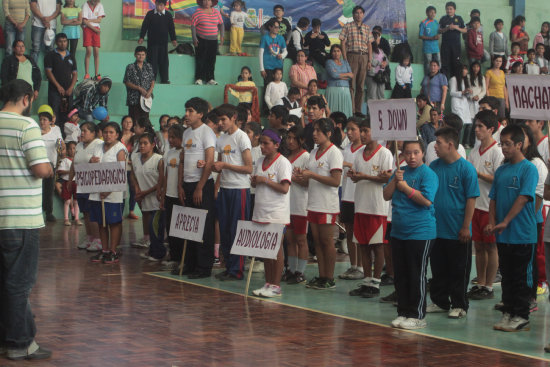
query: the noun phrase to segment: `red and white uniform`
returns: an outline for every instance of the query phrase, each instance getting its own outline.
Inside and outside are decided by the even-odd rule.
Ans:
[[[342,193],[342,201],[347,202],[354,203],[355,199],[355,191],[356,185],[347,175],[349,171],[349,167],[344,167],[342,175],[343,176]],[[365,146],[361,144],[354,150],[351,143],[344,148],[343,152],[343,156],[344,162],[354,164],[356,157],[361,155]]]
[[[308,194],[308,200],[307,211],[328,214],[335,216],[340,213],[339,202],[338,187],[329,186],[321,183],[313,179],[309,179]],[[315,148],[310,154],[309,160],[307,165],[307,169],[321,176],[330,176],[332,171],[337,170],[342,172],[343,164],[343,156],[339,148],[332,144],[324,151],[320,151],[319,147]],[[332,218],[330,222],[333,223]]]

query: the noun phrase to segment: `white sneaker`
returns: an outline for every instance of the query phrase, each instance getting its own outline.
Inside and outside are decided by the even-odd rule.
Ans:
[[[140,254],[140,258],[143,259],[148,259],[150,257],[149,254],[149,250],[147,250],[145,251]]]
[[[513,316],[515,317],[510,318],[508,323],[501,328],[500,330],[507,332],[530,331],[529,320],[523,318],[519,316]]]
[[[467,313],[464,309],[460,308],[453,308],[449,311],[448,316],[450,318],[455,319],[459,319],[464,317],[468,314]]]
[[[148,248],[150,245],[150,240],[144,238],[140,239],[140,240],[133,243],[132,242],[132,247],[143,248]]]
[[[160,262],[161,260],[162,259],[157,259],[151,256],[147,256],[146,260],[154,262]]]
[[[399,328],[401,327],[401,323],[405,321],[407,319],[403,316],[399,316],[391,322],[391,326],[395,328]]]
[[[503,330],[504,327],[507,326],[510,320],[510,314],[508,313],[503,313],[503,315],[500,321],[495,324],[494,323],[493,329],[496,330]]]
[[[91,241],[90,244],[86,249],[89,252],[96,252],[102,250],[102,244],[100,239],[95,239]]]
[[[203,85],[203,81],[201,79],[197,79],[195,82],[195,85]]]
[[[214,79],[212,79],[208,81],[207,84],[210,85],[218,85],[218,81],[217,83]]]
[[[252,294],[256,296],[261,296],[263,291],[268,290],[270,286],[267,282],[264,286],[258,289],[252,291]]]
[[[433,303],[426,307],[426,312],[429,313],[438,313],[449,312],[449,311],[442,308]]]
[[[408,318],[406,320],[401,322],[399,325],[400,328],[410,330],[425,328],[427,326],[427,322],[424,319]]]
[[[349,277],[351,273],[355,270],[354,269],[350,267],[343,273],[338,276],[341,279],[350,279]]]
[[[347,279],[352,280],[359,280],[365,278],[364,273],[357,269],[353,269],[351,273],[349,274]]]
[[[282,294],[280,286],[270,285],[268,288],[262,291],[261,290],[260,296],[268,298],[281,297]]]
[[[87,248],[91,243],[87,238],[79,244],[77,246],[78,249],[87,249]]]
[[[261,261],[255,261],[252,269],[252,273],[263,273],[265,272],[264,263]]]

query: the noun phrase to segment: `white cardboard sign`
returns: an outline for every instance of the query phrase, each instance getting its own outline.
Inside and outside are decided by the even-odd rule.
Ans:
[[[538,120],[550,120],[550,76],[530,75],[514,74],[506,76],[506,81],[510,107],[510,114],[511,118]]]
[[[371,124],[371,134],[373,140],[417,140],[416,121],[416,104],[414,99],[390,99],[388,100],[368,100],[368,106]]]
[[[238,255],[264,258],[271,259],[276,259],[280,247],[284,232],[284,224],[261,224],[249,221],[238,221],[238,224],[235,239],[231,250],[231,254]]]
[[[172,213],[171,224],[169,231],[169,235],[175,237],[197,242],[203,242],[203,235],[206,217],[208,212],[207,210],[193,208],[174,205]]]
[[[123,162],[99,163],[82,163],[74,164],[75,180],[77,187],[77,193],[88,193],[115,192],[126,191],[127,187],[127,181],[126,162],[122,161]]]

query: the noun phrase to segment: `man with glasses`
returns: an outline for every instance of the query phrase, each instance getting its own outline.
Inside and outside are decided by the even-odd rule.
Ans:
[[[371,43],[374,40],[369,27],[363,23],[364,10],[360,5],[353,8],[353,22],[348,23],[343,27],[339,37],[342,47],[343,58],[348,61],[352,70],[353,76],[350,87],[353,98],[353,108],[356,115],[362,115],[363,95],[364,86],[366,78],[366,72],[370,69],[371,65],[372,46]]]

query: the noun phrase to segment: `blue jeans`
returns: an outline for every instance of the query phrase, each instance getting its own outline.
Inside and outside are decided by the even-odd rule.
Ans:
[[[25,33],[18,30],[14,24],[7,20],[6,20],[5,24],[6,52],[6,56],[11,55],[13,51],[12,47],[13,43],[16,39],[24,41],[25,37]]]
[[[0,230],[0,345],[9,348],[27,348],[34,339],[36,332],[34,318],[29,301],[30,292],[35,283],[37,275],[39,250],[39,229],[11,229],[7,230]]]
[[[32,27],[31,34],[32,47],[31,56],[38,65],[38,58],[40,52],[43,46],[46,52],[53,50],[55,46],[55,42],[52,41],[52,43],[49,47],[44,45],[44,34],[47,28],[37,27],[33,25]],[[57,29],[53,28],[55,34]]]

